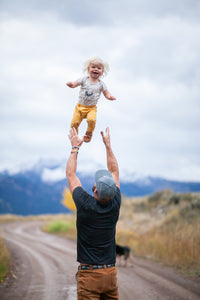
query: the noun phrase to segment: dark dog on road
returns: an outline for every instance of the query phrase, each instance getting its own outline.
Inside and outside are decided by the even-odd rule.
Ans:
[[[131,263],[130,266],[133,266],[133,258],[131,254],[130,248],[127,246],[121,246],[117,244],[116,245],[116,255],[119,259],[119,264],[120,266],[123,258],[124,263],[123,266],[127,267],[127,262],[130,262]]]

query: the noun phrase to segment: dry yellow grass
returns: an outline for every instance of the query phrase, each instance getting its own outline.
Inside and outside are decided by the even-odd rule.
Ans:
[[[6,275],[7,275],[9,268],[10,261],[10,257],[9,252],[2,238],[0,236],[0,280],[1,282]]]
[[[173,194],[172,191],[163,191],[149,197],[140,198],[124,199],[117,228],[117,242],[125,245],[129,245],[135,255],[146,257],[174,266],[187,272],[200,276],[200,195],[199,193],[193,194]]]
[[[192,224],[188,224],[185,222],[181,222],[167,228],[156,228],[145,234],[140,236],[137,245],[134,250],[137,255],[140,255],[153,258],[153,259],[158,260],[170,265],[173,265],[181,269],[190,271],[200,275],[200,259],[199,255],[200,251],[200,226],[199,221]]]
[[[0,215],[0,223],[12,222],[19,221],[31,221],[38,220],[43,221],[60,220],[64,220],[69,219],[70,221],[72,217],[73,219],[73,214],[58,214],[52,215],[48,214],[42,215],[35,215],[23,216],[8,214],[4,214],[6,215]]]

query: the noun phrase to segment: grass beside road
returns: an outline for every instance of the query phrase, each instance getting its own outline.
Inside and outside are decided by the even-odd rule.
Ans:
[[[42,230],[46,232],[54,234],[58,234],[64,237],[69,238],[73,240],[76,240],[76,224],[74,215],[69,215],[65,217],[67,218],[62,219],[54,220],[47,223],[43,226],[42,225]]]
[[[43,226],[42,229],[43,230],[46,232],[54,234],[58,234],[64,237],[69,238],[73,240],[76,240],[76,229],[75,220],[74,222],[72,221],[58,220],[56,221],[57,220],[50,222]]]
[[[117,242],[130,246],[136,256],[140,256],[152,259],[174,267],[186,274],[200,276],[200,198],[200,194],[173,194],[172,191],[163,191],[151,196],[141,199],[141,201],[130,200],[126,200],[122,206],[122,211],[118,226],[117,237]]]
[[[9,252],[5,244],[4,240],[0,237],[0,282],[4,280],[2,279],[8,274],[10,261],[10,257]]]

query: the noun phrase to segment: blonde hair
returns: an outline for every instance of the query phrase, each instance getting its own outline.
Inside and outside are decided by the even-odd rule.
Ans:
[[[83,71],[86,72],[87,72],[90,65],[90,64],[94,63],[95,64],[101,64],[103,67],[103,74],[106,75],[108,74],[106,73],[108,73],[110,69],[108,63],[102,60],[101,58],[97,57],[93,57],[89,58],[89,59],[85,61],[83,68]]]

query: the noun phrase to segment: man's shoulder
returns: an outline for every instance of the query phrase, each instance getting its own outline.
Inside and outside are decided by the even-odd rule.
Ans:
[[[91,195],[80,186],[79,186],[75,188],[72,194],[73,199],[78,210],[81,208],[90,206],[91,202],[91,198],[94,198]]]
[[[77,186],[73,191],[72,196],[77,195],[78,195],[83,192],[87,192],[81,187],[83,186]]]
[[[81,186],[77,186],[73,191],[72,195],[74,200],[76,200],[76,199],[80,201],[81,200],[91,197],[93,197]]]
[[[117,185],[117,189],[116,194],[120,196],[121,196],[121,192],[119,187]]]
[[[121,193],[119,187],[117,187],[117,189],[116,193],[114,197],[115,200],[119,202],[120,205],[121,203]]]

